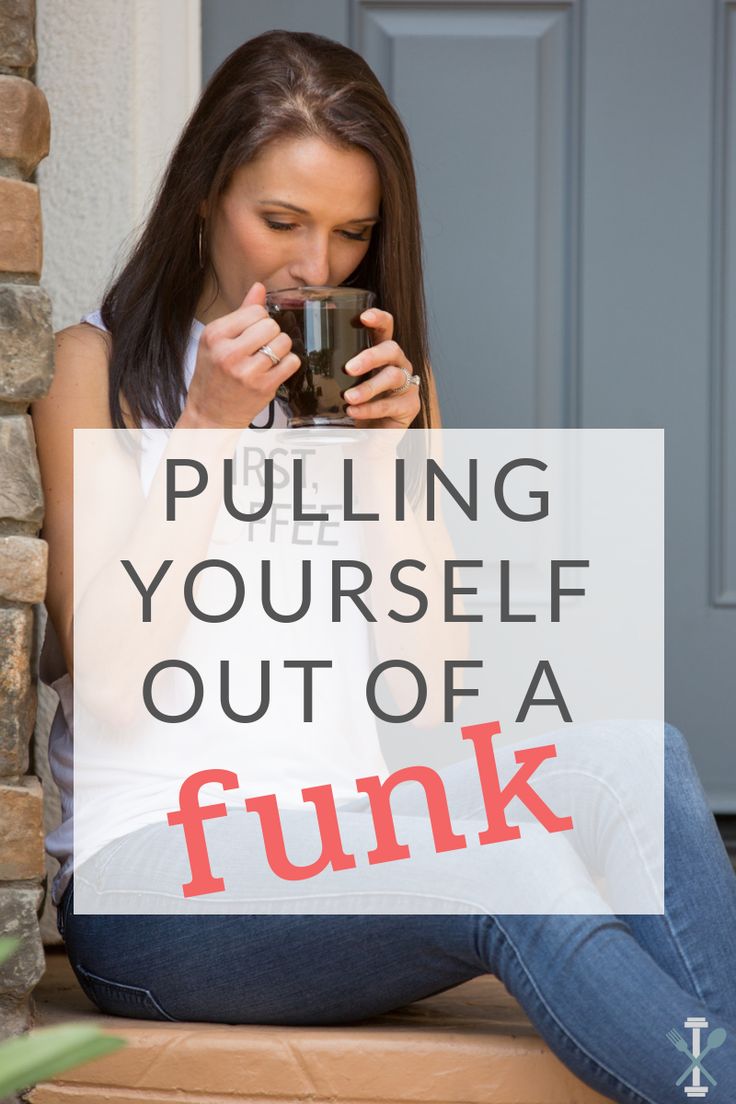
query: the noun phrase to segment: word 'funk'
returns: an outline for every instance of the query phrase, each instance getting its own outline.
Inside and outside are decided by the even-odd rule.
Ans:
[[[513,753],[519,768],[504,786],[500,784],[492,738],[501,732],[498,721],[462,727],[462,738],[472,742],[488,826],[477,834],[481,846],[520,838],[520,827],[508,824],[504,811],[511,800],[517,797],[549,834],[573,829],[572,817],[556,815],[530,784],[530,777],[543,761],[557,756],[555,744],[517,750]],[[366,854],[370,865],[410,859],[410,847],[398,841],[389,799],[395,787],[406,781],[419,782],[424,789],[436,853],[467,848],[466,837],[453,831],[442,777],[430,767],[420,765],[398,769],[381,782],[377,775],[356,779],[356,790],[368,796],[377,846]],[[276,794],[245,798],[246,811],[256,813],[260,820],[266,856],[271,871],[286,882],[296,882],[315,877],[329,866],[336,871],[356,868],[356,857],[343,849],[332,786],[328,784],[301,789],[303,799],[314,804],[322,847],[321,854],[311,863],[297,866],[288,859]],[[179,808],[167,813],[168,825],[182,827],[192,879],[181,887],[185,898],[225,891],[225,879],[212,874],[203,821],[228,816],[226,804],[199,805],[200,788],[214,782],[226,790],[238,789],[239,781],[234,771],[213,768],[196,772],[184,780],[179,793]]]

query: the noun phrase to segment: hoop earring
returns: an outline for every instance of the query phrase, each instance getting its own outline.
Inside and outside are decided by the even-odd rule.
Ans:
[[[198,255],[200,268],[204,269],[203,250],[203,236],[204,220],[200,219],[198,234]]]

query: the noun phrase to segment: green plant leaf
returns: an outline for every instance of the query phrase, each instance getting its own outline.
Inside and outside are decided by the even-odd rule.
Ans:
[[[0,937],[0,964],[1,964],[12,955],[19,945],[21,940],[11,937]]]
[[[110,1053],[125,1045],[125,1040],[103,1033],[96,1027],[79,1024],[68,1024],[38,1029],[0,1043],[0,1099],[15,1092],[19,1092],[64,1070]]]

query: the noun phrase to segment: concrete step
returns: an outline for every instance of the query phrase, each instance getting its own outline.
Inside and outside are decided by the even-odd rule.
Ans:
[[[38,1026],[67,1021],[92,1022],[127,1041],[126,1048],[38,1085],[26,1096],[30,1104],[175,1104],[412,1104],[604,1104],[605,1100],[570,1073],[540,1038],[521,1009],[498,980],[488,975],[364,1023],[347,1027],[286,1027],[158,1022],[101,1015],[80,989],[63,949],[48,950],[46,974],[35,993]]]

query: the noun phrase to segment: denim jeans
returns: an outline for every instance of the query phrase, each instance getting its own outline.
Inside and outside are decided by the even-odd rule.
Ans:
[[[292,1025],[353,1024],[450,988],[481,974],[495,974],[520,1004],[555,1054],[583,1081],[614,1101],[656,1104],[688,1099],[676,1082],[691,1061],[666,1038],[674,1027],[691,1043],[682,1023],[691,1016],[708,1019],[701,1047],[714,1027],[726,1029],[726,1039],[703,1063],[717,1084],[709,1086],[709,1099],[727,1104],[736,1099],[736,879],[681,732],[665,725],[665,915],[491,915],[487,914],[423,915],[74,915],[72,881],[59,908],[59,928],[81,987],[102,1012],[146,1019]]]

